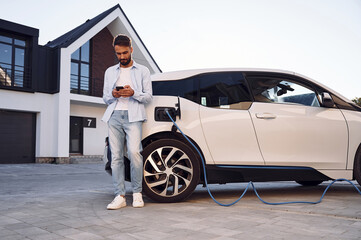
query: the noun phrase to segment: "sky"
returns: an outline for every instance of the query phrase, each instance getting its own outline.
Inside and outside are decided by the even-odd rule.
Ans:
[[[2,0],[0,18],[39,29],[39,44],[44,45],[115,5],[119,4],[127,16],[155,60],[163,72],[190,69],[227,67],[280,69],[296,72],[311,78],[335,90],[349,99],[361,96],[361,0],[199,0],[96,0],[64,0],[60,1],[40,0]]]

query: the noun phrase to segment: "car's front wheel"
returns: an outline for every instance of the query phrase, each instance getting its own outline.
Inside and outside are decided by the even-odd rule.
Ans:
[[[199,182],[200,170],[200,164],[193,150],[187,145],[179,140],[171,139],[163,139],[153,142],[145,147],[142,154],[144,159],[143,184],[143,192],[152,199],[159,202],[175,202],[184,200],[186,198],[192,193]]]

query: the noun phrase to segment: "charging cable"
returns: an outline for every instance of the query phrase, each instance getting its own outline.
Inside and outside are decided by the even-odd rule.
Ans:
[[[165,109],[165,112],[176,127],[188,142],[192,145],[199,155],[202,161],[204,176],[205,185],[210,196],[213,200],[215,202],[221,206],[227,206],[225,207],[231,206],[235,204],[241,200],[248,190],[251,185],[252,187],[254,192],[260,201],[266,204],[273,205],[277,205],[292,204],[296,203],[313,204],[317,204],[321,202],[329,188],[337,181],[345,181],[351,184],[359,193],[361,196],[361,192],[356,185],[349,180],[342,178],[337,179],[332,181],[326,188],[323,193],[321,197],[318,201],[313,202],[309,201],[300,201],[280,202],[272,203],[264,200],[260,197],[253,182],[251,181],[247,184],[246,188],[240,197],[235,201],[231,203],[227,204],[220,203],[220,202],[216,200],[209,189],[206,174],[205,160],[197,147],[190,140],[183,132],[175,122],[171,116],[168,111],[168,109]]]

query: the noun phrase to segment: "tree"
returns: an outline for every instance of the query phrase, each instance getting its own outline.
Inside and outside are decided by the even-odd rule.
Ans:
[[[352,99],[353,102],[360,106],[361,106],[361,98],[355,97],[356,98]]]

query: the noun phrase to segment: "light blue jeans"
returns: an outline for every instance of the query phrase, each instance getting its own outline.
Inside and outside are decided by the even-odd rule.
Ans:
[[[138,193],[142,191],[143,165],[143,158],[140,153],[142,150],[141,140],[142,132],[142,122],[129,122],[128,117],[128,111],[122,110],[115,110],[108,122],[108,131],[109,143],[112,155],[112,160],[111,164],[112,172],[112,178],[115,189],[115,195],[125,195],[125,180],[124,157],[124,145],[126,142],[128,156],[130,161],[131,171],[131,180],[133,193]]]

